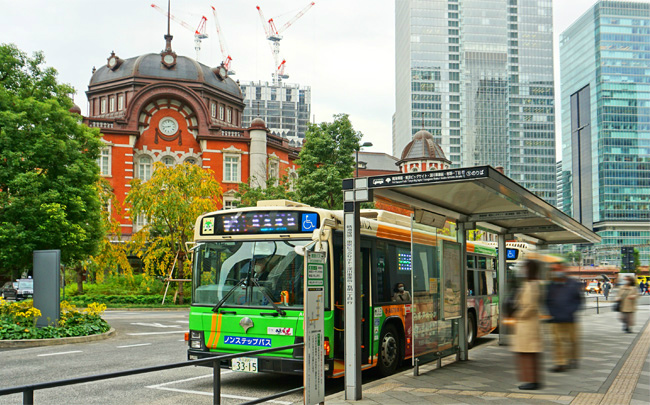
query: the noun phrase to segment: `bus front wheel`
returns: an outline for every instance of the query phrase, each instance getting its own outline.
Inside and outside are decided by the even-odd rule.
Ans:
[[[378,365],[378,371],[383,376],[388,376],[394,373],[398,366],[400,358],[400,339],[395,327],[390,324],[383,328],[380,340],[380,353]]]

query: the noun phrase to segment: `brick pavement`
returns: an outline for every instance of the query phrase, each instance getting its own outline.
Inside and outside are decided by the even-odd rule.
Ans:
[[[344,392],[328,396],[325,402],[330,405],[355,404],[364,405],[419,404],[558,404],[585,405],[648,405],[650,401],[650,358],[648,354],[650,347],[650,305],[641,305],[636,315],[635,333],[623,333],[617,314],[606,307],[600,309],[600,314],[596,314],[594,309],[588,309],[580,313],[582,352],[579,369],[561,373],[552,373],[547,371],[551,366],[550,339],[546,339],[546,352],[543,357],[543,389],[535,391],[519,391],[513,355],[506,346],[499,346],[497,337],[489,337],[489,341],[471,350],[468,362],[455,362],[455,356],[443,359],[443,368],[436,369],[434,362],[420,367],[420,376],[414,377],[412,369],[364,385],[362,401],[346,401]]]

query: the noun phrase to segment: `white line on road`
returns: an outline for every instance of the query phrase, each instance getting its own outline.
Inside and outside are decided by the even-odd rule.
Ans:
[[[176,328],[181,326],[179,325],[165,325],[158,323],[130,323],[133,325],[143,326],[161,328]]]
[[[153,344],[151,343],[144,343],[140,344],[136,344],[120,346],[117,346],[117,348],[126,348],[142,346],[147,346]]]
[[[47,356],[61,355],[66,354],[76,353],[80,353],[83,351],[69,351],[65,352],[61,352],[53,353],[41,354],[37,355],[38,357]]]
[[[157,332],[153,332],[133,333],[129,333],[126,335],[133,336],[152,335],[168,334],[175,333],[184,333],[187,331],[181,330],[174,330],[176,331]]]

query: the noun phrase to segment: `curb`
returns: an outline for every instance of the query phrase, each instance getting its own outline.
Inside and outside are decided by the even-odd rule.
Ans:
[[[136,308],[138,307],[120,308],[116,307],[114,308],[107,308],[104,313],[117,311],[121,312],[122,311],[141,311],[145,312],[158,311],[189,311],[190,307],[172,307],[164,308],[166,307],[152,308]]]
[[[84,336],[69,337],[45,339],[6,340],[0,340],[0,349],[11,348],[25,348],[47,346],[59,345],[77,343],[82,343],[102,340],[110,338],[116,334],[116,330],[112,326],[109,331],[101,334]]]

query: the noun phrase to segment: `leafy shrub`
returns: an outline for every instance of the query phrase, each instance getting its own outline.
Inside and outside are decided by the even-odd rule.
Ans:
[[[58,325],[52,325],[41,328],[36,328],[36,322],[42,315],[39,309],[33,307],[33,300],[11,303],[0,298],[0,339],[38,339],[80,336],[85,336],[104,333],[110,329],[110,325],[102,319],[101,315],[107,307],[103,304],[90,303],[86,309],[80,310],[75,305],[65,301],[61,302],[61,313]]]
[[[84,283],[84,295],[93,295],[97,296],[112,295],[155,295],[164,293],[165,284],[161,279],[148,276],[144,274],[138,274],[133,276],[115,275],[110,275],[105,277],[103,283]],[[69,283],[65,289],[65,296],[70,297],[78,295],[76,283]]]
[[[85,294],[72,297],[68,300],[72,303],[79,306],[84,306],[94,302],[101,302],[108,305],[128,304],[131,305],[160,305],[162,301],[163,295],[107,295]],[[170,303],[171,302],[171,298],[169,294],[165,302]]]

